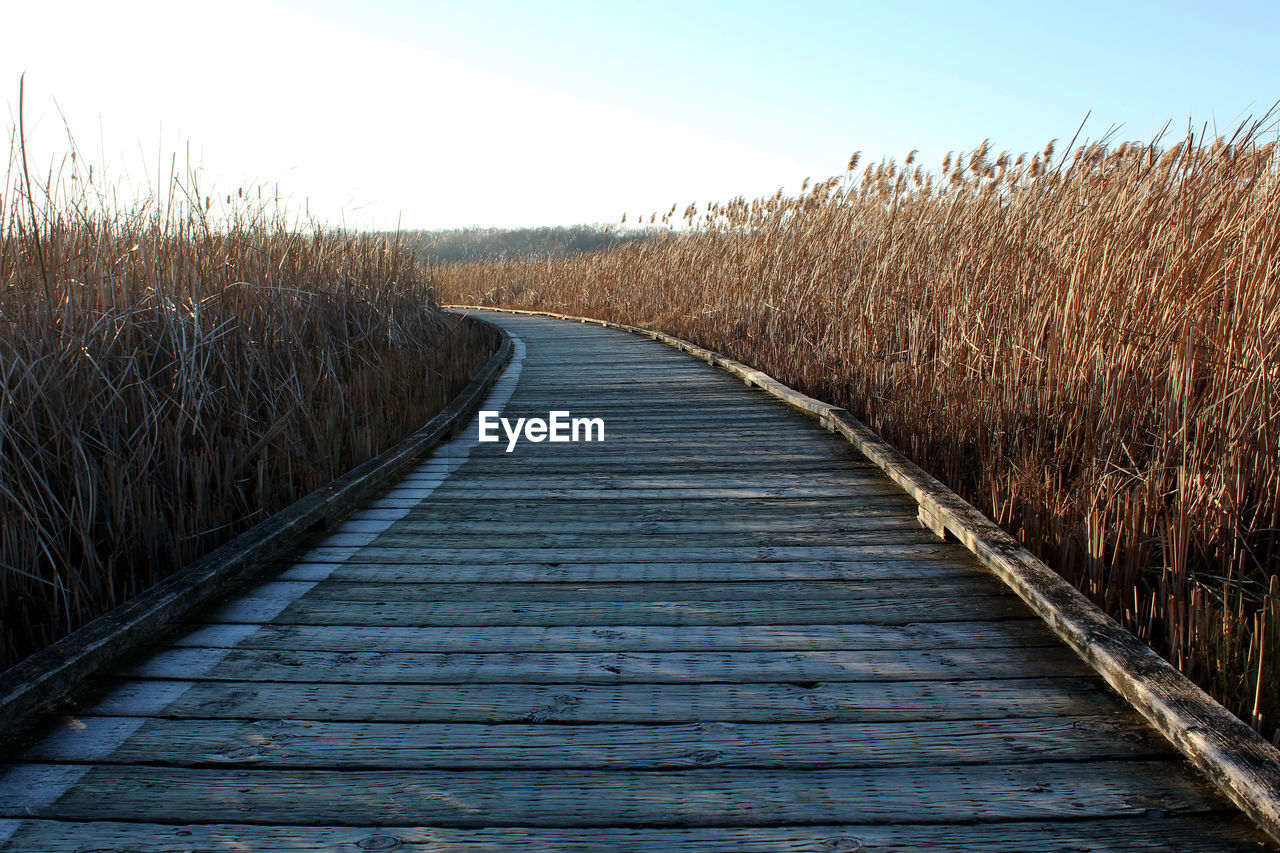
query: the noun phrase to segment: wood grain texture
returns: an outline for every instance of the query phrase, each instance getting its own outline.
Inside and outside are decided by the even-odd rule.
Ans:
[[[822,580],[784,580],[705,583],[694,581],[666,582],[655,581],[622,583],[579,583],[558,581],[494,583],[478,580],[468,584],[404,583],[390,585],[317,582],[310,584],[276,581],[259,589],[296,589],[296,601],[333,601],[355,605],[370,602],[386,604],[391,598],[403,606],[415,602],[447,601],[451,603],[509,601],[576,604],[670,602],[856,601],[933,598],[947,599],[965,596],[1009,596],[1007,589],[988,576],[907,579],[877,585],[870,581]]]
[[[481,540],[466,548],[445,548],[398,546],[321,546],[305,551],[305,559],[314,562],[345,562],[353,560],[387,563],[412,562],[455,562],[464,560],[484,563],[649,562],[685,562],[690,563],[736,561],[770,562],[775,561],[848,561],[896,559],[900,560],[957,559],[954,547],[930,542],[837,546],[742,546],[700,547],[693,545],[642,547],[595,547],[586,542],[580,547],[565,548],[545,547],[489,548]]]
[[[457,683],[431,690],[412,684],[307,683],[258,681],[144,681],[109,679],[100,684],[107,695],[84,709],[68,709],[75,714],[152,716],[152,712],[138,710],[152,690],[172,687],[173,698],[163,708],[164,716],[189,719],[284,719],[413,722],[665,723],[696,721],[758,722],[835,721],[985,720],[1046,715],[1081,715],[1122,710],[1125,705],[1094,678],[1058,677],[948,681],[741,683],[491,684]]]
[[[1089,671],[1068,649],[1051,646],[1031,649],[863,650],[818,650],[771,652],[620,652],[585,654],[567,652],[473,653],[347,652],[287,651],[234,648],[216,656],[203,648],[166,649],[123,671],[127,677],[176,679],[196,677],[205,680],[382,683],[461,683],[722,682],[942,680],[1064,676],[1080,676]]]
[[[1126,851],[1130,853],[1182,850],[1192,838],[1199,853],[1257,853],[1257,838],[1232,815],[1203,814],[1192,817],[1149,815],[1119,819],[892,825],[852,824],[772,827],[638,828],[551,829],[516,827],[466,830],[415,826],[266,826],[242,823],[182,826],[128,822],[87,823],[38,820],[22,820],[8,849],[63,853],[85,853],[86,849],[140,853],[191,853],[195,851],[274,851],[278,853],[352,853],[356,851],[397,851],[403,853],[651,853],[694,851],[701,853],[832,853],[873,850],[883,853],[917,853],[922,850],[970,850],[1042,853],[1088,850]]]
[[[738,724],[719,722],[632,726],[610,724],[578,726],[344,722],[285,720],[232,721],[151,719],[134,731],[122,745],[101,759],[96,752],[96,733],[129,718],[93,717],[68,719],[62,728],[23,755],[24,760],[148,765],[163,753],[166,765],[201,767],[400,769],[622,769],[645,770],[709,767],[854,768],[1100,760],[1173,755],[1173,748],[1147,725],[1127,715],[1083,717],[1041,717],[988,721],[981,726],[965,721],[860,724],[824,723]]]
[[[94,764],[66,794],[42,810],[40,817],[64,819],[133,820],[180,823],[199,813],[205,821],[302,824],[419,822],[439,826],[476,827],[506,824],[549,827],[762,825],[850,821],[916,823],[1012,819],[1032,820],[1138,816],[1154,811],[1186,814],[1221,810],[1222,802],[1182,762],[1137,760],[931,767],[884,767],[868,773],[854,770],[701,769],[682,772],[501,770],[404,772],[367,770],[218,769]],[[0,802],[0,817],[26,816],[11,802]]]
[[[651,338],[717,366],[817,420],[829,431],[840,434],[918,502],[921,522],[939,533],[951,533],[1013,589],[1079,654],[1181,750],[1185,756],[1276,840],[1280,842],[1280,749],[1266,741],[1123,628],[991,521],[935,478],[926,473],[846,411],[804,395],[745,364],[663,333],[582,318],[574,321],[611,327]]]
[[[905,581],[927,582],[931,578],[960,580],[979,577],[988,582],[991,578],[965,560],[942,557],[910,560],[723,562],[522,562],[411,562],[393,563],[365,562],[358,556],[342,563],[302,560],[285,563],[275,578],[281,581],[387,584],[405,583],[464,584],[480,581],[492,583],[638,583],[650,581],[664,583],[729,583],[775,579],[779,581],[812,580],[879,581],[887,585]]]
[[[843,499],[813,499],[779,498],[745,499],[729,503],[713,500],[662,501],[657,500],[613,501],[606,503],[589,500],[560,499],[553,504],[535,501],[514,501],[500,508],[488,501],[453,500],[443,495],[434,495],[428,505],[414,507],[401,517],[407,520],[454,522],[510,519],[514,522],[566,518],[567,514],[585,521],[603,521],[607,520],[711,522],[723,519],[729,522],[748,520],[783,523],[792,520],[798,522],[856,523],[864,519],[901,518],[904,512],[913,513],[917,505],[904,495],[891,496],[872,502]],[[351,519],[359,519],[382,510],[373,507],[352,513]]]
[[[543,652],[568,651],[767,651],[821,649],[858,650],[879,649],[1022,648],[1058,645],[1055,637],[1036,619],[991,622],[918,623],[905,625],[775,625],[725,626],[503,626],[428,628],[291,625],[190,625],[169,644],[176,647],[383,652],[524,652],[533,648]]]
[[[541,602],[516,599],[488,601],[402,601],[393,596],[373,601],[331,600],[306,595],[277,613],[274,604],[266,609],[276,624],[422,626],[566,626],[590,624],[678,626],[776,624],[826,624],[843,622],[860,624],[903,625],[927,620],[954,621],[1027,618],[1026,605],[1012,595],[969,595],[962,599],[921,596],[832,601],[820,600],[690,600],[626,602],[616,603],[602,600],[579,602]],[[251,602],[232,602],[209,615],[212,621],[258,623],[264,614]]]
[[[932,544],[937,538],[917,524],[911,527],[864,530],[847,530],[843,532],[798,531],[652,532],[637,530],[600,531],[588,538],[597,545],[620,549],[629,547],[642,549],[679,548],[692,545],[703,548],[726,547],[736,548],[749,547],[779,548],[836,546],[847,547],[912,544]],[[476,538],[469,534],[414,530],[413,525],[396,525],[393,529],[381,535],[378,540],[380,547],[395,548],[429,547],[435,549],[469,549],[477,545]],[[491,533],[484,537],[486,548],[526,548],[567,549],[583,546],[587,532],[551,529],[544,532]],[[334,545],[341,545],[343,534],[338,532],[328,539]]]

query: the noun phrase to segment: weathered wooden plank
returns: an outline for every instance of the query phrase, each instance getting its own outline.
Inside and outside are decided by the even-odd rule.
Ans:
[[[533,519],[490,511],[491,520],[461,520],[451,514],[419,511],[412,511],[388,529],[383,519],[352,518],[343,523],[336,532],[385,532],[389,535],[423,534],[444,535],[466,535],[487,540],[493,535],[604,534],[623,535],[627,534],[662,535],[779,535],[820,534],[829,543],[843,542],[846,536],[886,531],[918,533],[922,527],[913,516],[892,515],[846,518],[824,516],[816,513],[809,518],[756,516],[719,519],[649,519],[619,514],[602,519],[577,515],[570,519],[549,514]]]
[[[713,366],[686,359],[682,361],[677,353],[663,352],[656,348],[631,349],[625,340],[612,341],[602,345],[600,341],[584,337],[580,340],[562,339],[568,347],[557,346],[545,340],[533,340],[533,356],[527,372],[533,387],[547,388],[565,384],[565,372],[571,372],[573,387],[607,384],[625,388],[640,385],[651,393],[662,390],[661,380],[673,375],[675,379],[688,382],[705,381],[722,390],[727,387]],[[690,400],[685,398],[682,403],[689,406]]]
[[[618,771],[416,771],[226,770],[119,765],[90,767],[71,790],[34,816],[67,820],[132,820],[182,823],[232,821],[303,824],[420,822],[438,826],[481,827],[503,822],[545,827],[764,825],[858,820],[868,822],[917,822],[1141,816],[1152,810],[1185,813],[1220,810],[1225,804],[1180,762],[1120,761],[920,768],[884,768],[872,774],[835,770],[702,770],[679,773]],[[0,802],[0,817],[26,817],[10,802]]]
[[[430,500],[415,506],[400,518],[500,519],[557,520],[570,516],[585,520],[624,519],[712,521],[722,518],[727,522],[749,519],[787,521],[825,520],[839,522],[915,515],[915,504],[904,498],[882,495],[874,501],[853,501],[838,498],[813,500],[779,497],[748,499],[727,504],[716,500],[650,500],[597,502],[589,499],[559,499],[553,502],[530,500],[511,501],[500,507],[488,500],[451,499],[433,494]],[[387,511],[373,506],[352,514],[349,518],[357,519]],[[955,555],[973,559],[960,549],[951,549]]]
[[[785,469],[792,463],[837,465],[852,464],[856,470],[868,467],[867,461],[844,443],[835,446],[798,443],[793,447],[781,432],[776,443],[765,449],[705,441],[697,442],[696,448],[678,443],[643,440],[639,438],[614,441],[607,436],[604,442],[557,444],[536,444],[536,452],[518,457],[534,463],[556,463],[567,460],[579,460],[587,464],[607,464],[611,461],[622,463],[637,463],[650,458],[657,464],[669,464],[684,460],[711,463],[738,463],[753,460]],[[474,462],[483,466],[509,462],[516,456],[506,452],[505,442],[479,445],[471,451],[468,463]]]
[[[646,419],[704,420],[724,414],[730,424],[737,422],[775,422],[791,427],[802,426],[797,435],[808,435],[804,418],[788,407],[749,395],[736,395],[712,384],[696,383],[708,391],[693,398],[699,402],[706,398],[706,406],[689,405],[682,392],[652,393],[643,389],[620,387],[610,388],[607,383],[591,383],[587,386],[573,388],[571,400],[530,390],[535,377],[531,374],[524,377],[525,385],[504,408],[502,415],[511,418],[533,415],[547,416],[548,410],[571,411],[574,416],[593,416],[606,412]],[[585,389],[594,388],[595,393]]]
[[[600,441],[597,434],[590,442],[578,442],[579,447],[625,446],[636,440],[650,443],[657,439],[668,437],[695,444],[726,443],[735,448],[767,448],[788,430],[795,430],[797,425],[770,418],[741,419],[728,423],[715,417],[699,418],[679,418],[636,415],[603,417],[600,412],[579,412],[573,414],[599,416],[604,422],[604,440]],[[812,436],[790,435],[784,439],[783,449],[802,450],[821,450],[831,438],[818,433]],[[508,408],[501,414],[511,423],[523,417],[548,418],[548,410],[518,411]],[[520,447],[533,448],[549,442],[528,442],[522,438]],[[505,431],[496,419],[493,435],[505,437]],[[507,445],[504,440],[489,446],[504,453]],[[534,449],[530,455],[538,455]]]
[[[1057,644],[1056,638],[1036,619],[990,622],[920,623],[901,626],[832,625],[670,626],[513,626],[428,628],[220,624],[192,625],[168,644],[175,647],[342,651],[474,652],[573,651],[679,651],[715,649],[720,651],[995,648],[1024,648]]]
[[[567,404],[564,396],[556,397],[521,390],[504,408],[501,415],[511,421],[520,417],[546,417],[550,411],[569,411],[571,417],[602,417],[608,420],[633,418],[675,421],[690,420],[722,422],[728,429],[739,423],[755,424],[768,423],[791,429],[801,426],[797,433],[799,440],[810,436],[803,428],[805,422],[792,410],[780,404],[760,403],[731,392],[717,391],[704,383],[699,391],[697,384],[688,390],[697,395],[699,406],[695,409],[678,409],[681,394],[651,394],[639,389],[619,389],[601,385],[592,393],[582,388],[575,388],[575,401]]]
[[[624,548],[736,547],[854,547],[862,545],[931,544],[938,542],[936,535],[917,524],[892,528],[837,532],[815,531],[729,531],[722,533],[689,531],[647,532],[640,530],[598,531],[585,536],[568,530],[544,532],[492,532],[481,535],[470,535],[464,531],[451,533],[417,529],[409,524],[396,526],[377,537],[376,544],[384,548],[422,547],[462,549],[485,548],[556,548],[601,547]],[[349,536],[339,531],[325,539],[327,545],[361,544],[359,532]]]
[[[558,500],[553,506],[573,507],[575,511],[596,508],[605,513],[620,513],[632,510],[660,513],[694,513],[718,507],[732,516],[756,514],[768,516],[778,513],[803,515],[817,513],[828,513],[832,517],[848,514],[855,517],[861,513],[883,514],[882,508],[900,508],[907,505],[915,506],[907,496],[887,492],[872,498],[864,496],[838,496],[768,495],[749,497],[730,503],[714,498],[637,498],[621,499],[602,505],[587,496]],[[432,503],[444,508],[450,507],[483,509],[485,502],[461,497],[441,495],[433,498]],[[530,508],[547,508],[548,504],[538,499],[526,499],[512,504],[523,504]]]
[[[626,447],[615,447],[608,453],[559,452],[552,454],[521,455],[519,469],[542,474],[602,473],[662,475],[693,470],[736,475],[758,470],[766,473],[791,474],[822,471],[848,466],[852,471],[871,471],[866,463],[810,455],[790,454],[781,459],[772,454],[740,454],[732,456],[710,456],[698,453],[670,454],[660,457],[650,453],[631,453]],[[495,453],[475,454],[465,463],[468,473],[495,474],[511,470],[513,455],[504,453],[500,456]]]
[[[653,411],[667,402],[660,398],[650,400],[648,406],[620,409],[592,400],[590,407],[566,409],[564,402],[539,405],[518,395],[503,411],[501,416],[513,423],[519,418],[536,417],[547,418],[550,410],[569,411],[572,417],[607,417],[606,434],[618,429],[635,427],[647,429],[651,426],[675,430],[690,428],[700,431],[706,430],[725,435],[802,428],[808,425],[793,412],[760,410],[746,411],[735,408],[718,411],[670,412]],[[802,441],[811,435],[806,432],[800,432],[791,440]],[[820,434],[811,434],[816,443],[825,440]],[[497,431],[502,433],[502,427],[498,426]]]
[[[643,415],[693,417],[722,413],[736,417],[804,418],[789,407],[764,395],[742,394],[736,386],[710,381],[695,381],[683,387],[660,389],[654,387],[661,379],[636,385],[615,385],[592,378],[580,385],[575,382],[571,390],[565,389],[562,376],[557,387],[554,375],[546,377],[544,388],[538,388],[539,380],[535,372],[522,376],[525,381],[511,401],[504,408],[504,414],[523,415],[526,411],[546,413],[548,409],[563,410],[570,407],[575,415],[607,411],[636,412]],[[677,369],[660,371],[679,380],[681,371]],[[706,390],[690,398],[688,386]],[[792,425],[805,424],[804,420],[791,420]]]
[[[651,563],[753,561],[759,562],[836,560],[849,562],[862,560],[873,561],[888,559],[906,560],[935,558],[956,559],[955,546],[935,542],[894,545],[828,546],[687,547],[613,548],[587,547],[561,548],[457,548],[403,547],[399,548],[338,546],[318,546],[300,555],[306,562],[345,562],[353,558],[390,564],[401,563],[448,562],[464,560],[487,563],[565,563],[574,562]]]
[[[720,452],[727,448],[746,457],[765,456],[775,447],[784,452],[801,453],[820,453],[832,449],[824,443],[832,439],[819,435],[815,441],[802,437],[787,436],[787,426],[763,424],[727,428],[712,422],[643,421],[638,419],[607,418],[605,422],[603,441],[596,434],[588,441],[562,443],[558,445],[562,450],[575,450],[584,455],[607,457],[611,451],[628,451],[638,453],[651,448],[674,452],[721,448]],[[508,451],[505,431],[498,425],[492,433],[500,440],[483,444],[479,454],[484,458],[496,459],[543,458],[543,447],[557,447],[546,441],[532,442],[522,436],[514,451]],[[546,418],[548,413],[543,411],[533,416]]]
[[[530,391],[530,383],[538,381],[532,376],[527,376],[525,384],[499,414],[512,422],[521,417],[547,417],[550,411],[569,412],[571,417],[602,417],[608,421],[630,419],[675,422],[707,421],[724,415],[726,430],[739,423],[749,426],[763,424],[775,425],[793,431],[789,438],[796,441],[822,440],[821,434],[797,428],[796,413],[783,405],[756,402],[751,395],[744,397],[706,383],[688,383],[667,393],[653,394],[643,387],[614,385],[601,382],[592,382],[580,387],[576,386],[558,399],[545,394]],[[706,403],[705,409],[679,408],[686,405],[685,395]]]
[[[579,442],[579,449],[594,446],[599,449],[606,449],[610,442],[643,444],[675,439],[677,443],[692,446],[709,446],[728,441],[736,448],[767,450],[778,442],[778,433],[787,427],[763,424],[751,426],[744,425],[730,429],[718,429],[713,421],[645,421],[638,419],[611,419],[605,426],[605,440],[601,442]],[[783,449],[807,449],[813,447],[822,447],[825,442],[833,440],[819,434],[812,438],[792,436],[784,440]],[[546,443],[522,442],[521,446],[531,449]],[[505,443],[495,444],[501,452],[505,451]],[[545,418],[548,412],[542,411],[536,415]],[[501,426],[496,429],[496,434],[502,435]]]
[[[322,579],[332,583],[469,583],[479,581],[498,583],[572,582],[576,583],[675,582],[726,583],[744,581],[833,580],[893,582],[912,579],[981,577],[982,571],[963,560],[930,559],[851,562],[833,561],[797,561],[746,563],[577,563],[483,563],[469,560],[463,563],[372,563],[353,560],[342,563],[322,562],[295,562],[282,567],[276,580],[312,581]]]
[[[447,485],[453,488],[481,489],[490,487],[504,489],[531,489],[553,488],[568,484],[585,488],[595,486],[621,487],[617,481],[625,481],[625,488],[632,490],[659,489],[756,488],[761,486],[795,488],[881,487],[882,491],[891,492],[896,487],[878,472],[861,473],[857,470],[825,470],[794,473],[763,470],[752,472],[711,471],[690,473],[688,469],[663,473],[629,474],[625,477],[593,474],[588,471],[543,473],[522,467],[517,471],[467,471],[467,476],[451,478]],[[397,488],[411,488],[422,476],[407,475]]]
[[[690,463],[681,472],[614,468],[597,459],[595,464],[580,464],[577,471],[562,467],[551,469],[521,468],[521,474],[513,476],[511,470],[468,471],[464,465],[465,476],[453,476],[448,484],[453,488],[487,492],[491,489],[553,489],[570,485],[582,488],[672,489],[773,488],[856,489],[873,489],[887,498],[898,497],[887,503],[901,503],[901,494],[893,492],[877,476],[829,475],[825,470],[776,471],[760,465],[758,470],[751,470],[751,465],[723,466],[699,476],[689,476]],[[440,475],[425,474],[406,478],[397,484],[397,489],[415,489],[425,485],[441,485]],[[858,503],[878,502],[879,498],[859,497]],[[458,500],[450,494],[442,494],[442,500]],[[817,500],[832,500],[832,496],[819,495]],[[580,499],[584,503],[590,500],[589,496]],[[517,455],[508,460],[519,460]]]
[[[860,465],[845,460],[794,456],[791,461],[781,462],[770,457],[750,456],[708,458],[691,455],[684,458],[673,458],[668,461],[654,460],[643,455],[627,456],[620,452],[607,455],[566,455],[551,457],[539,455],[522,458],[520,462],[521,472],[545,476],[605,475],[662,476],[687,473],[692,469],[712,475],[735,477],[755,473],[768,477],[809,473],[826,473],[837,467],[855,472],[879,471],[864,463]],[[499,476],[511,474],[511,457],[495,456],[477,456],[465,463],[467,475]]]
[[[1078,717],[1043,717],[986,721],[979,727],[968,721],[857,724],[837,723],[738,724],[715,722],[636,726],[609,724],[580,726],[341,722],[286,720],[233,721],[148,719],[108,755],[100,755],[101,731],[109,735],[130,717],[72,717],[22,755],[22,761],[221,767],[364,769],[672,769],[709,767],[856,768],[1101,760],[1174,755],[1173,749],[1153,728],[1130,714]]]
[[[793,650],[777,652],[615,652],[588,654],[569,652],[471,653],[442,653],[180,648],[168,648],[122,671],[127,677],[206,680],[377,683],[619,683],[794,682],[927,680],[1080,676],[1090,672],[1075,656],[1058,646],[1029,649],[863,650]]]
[[[272,602],[269,619],[279,624],[420,626],[541,625],[554,626],[610,623],[614,625],[674,625],[827,624],[841,622],[852,624],[905,624],[927,620],[943,622],[1027,617],[1026,606],[1014,596],[1003,594],[994,596],[970,596],[963,599],[915,598],[871,599],[847,601],[676,601],[553,603],[519,601],[399,601],[390,596],[385,603],[336,601],[304,597],[281,610]],[[214,622],[262,622],[264,615],[255,601],[230,602],[207,617]]]
[[[561,486],[527,487],[516,484],[486,488],[453,483],[439,489],[442,497],[503,500],[539,498],[548,499],[564,496],[588,497],[598,500],[619,500],[639,498],[673,499],[716,498],[728,500],[757,497],[852,497],[861,495],[896,494],[895,487],[890,483],[870,483],[863,485],[837,486],[763,486],[717,487],[713,486],[669,487],[658,485],[648,488],[617,487],[567,484]],[[388,491],[384,500],[411,498],[416,501],[428,496],[420,488],[402,487]]]
[[[852,824],[772,827],[654,828],[594,828],[587,833],[577,829],[516,828],[459,829],[376,825],[360,826],[265,826],[249,824],[174,825],[130,822],[83,823],[45,820],[22,820],[6,850],[51,853],[85,853],[86,847],[134,853],[191,853],[195,851],[269,850],[278,853],[350,853],[357,850],[394,850],[400,853],[494,853],[499,850],[526,853],[667,853],[696,850],[702,853],[827,853],[863,850],[896,853],[925,850],[1016,850],[1022,853],[1060,853],[1077,850],[1106,850],[1127,853],[1168,853],[1194,850],[1200,853],[1258,853],[1260,838],[1234,816],[1208,813],[1191,817],[1143,815],[1119,819],[887,825]]]
[[[643,431],[612,432],[606,424],[606,439],[601,442],[582,442],[566,444],[530,443],[522,440],[515,451],[506,452],[506,442],[486,443],[473,450],[470,456],[475,459],[538,460],[574,456],[589,460],[609,460],[616,454],[641,455],[651,451],[672,456],[708,453],[721,454],[727,452],[726,444],[731,445],[732,452],[741,458],[756,457],[768,463],[774,453],[811,455],[824,452],[838,453],[837,448],[825,448],[805,442],[789,441],[782,432],[772,438],[765,436],[737,436],[713,435],[684,431],[665,434],[654,434]]]
[[[718,520],[731,525],[752,521],[780,526],[811,524],[842,525],[894,520],[901,524],[915,520],[915,510],[890,495],[882,500],[850,502],[835,498],[813,501],[782,497],[760,498],[729,503],[719,501],[679,500],[635,501],[618,500],[605,503],[591,501],[590,497],[566,498],[550,503],[533,500],[510,501],[511,515],[497,514],[491,501],[472,501],[441,494],[412,508],[404,517],[409,521],[462,520],[469,516],[482,516],[479,520],[547,521],[577,519],[584,521],[623,520],[647,521],[660,520],[714,525]],[[360,520],[369,509],[350,516]],[[463,515],[451,518],[451,507]]]
[[[692,374],[677,362],[674,369],[664,367],[657,377],[637,381],[620,372],[604,375],[583,371],[574,376],[572,385],[576,402],[603,398],[618,401],[623,404],[633,400],[669,400],[672,408],[684,411],[700,411],[703,394],[691,397],[685,387],[690,385],[707,389],[707,399],[721,398],[735,403],[749,410],[761,409],[795,414],[794,410],[772,397],[734,383],[724,383],[724,375],[713,369]],[[531,400],[540,405],[563,406],[566,401],[563,387],[565,376],[558,370],[546,371],[536,364],[530,364],[520,391],[521,400]],[[629,362],[634,366],[645,360],[632,357]]]
[[[713,367],[667,358],[652,351],[625,352],[611,347],[606,349],[588,344],[578,350],[578,360],[573,360],[556,351],[549,351],[536,346],[526,374],[524,388],[545,389],[566,385],[566,372],[573,376],[572,386],[589,394],[597,389],[608,388],[619,390],[636,389],[648,394],[664,396],[662,388],[669,378],[676,383],[670,395],[674,397],[683,390],[679,385],[700,385],[723,392],[727,387]],[[679,401],[685,407],[691,405],[691,398],[685,397]]]
[[[105,680],[100,684],[106,694],[91,707],[92,714],[154,716],[160,706],[167,717],[235,719],[294,718],[321,720],[426,722],[655,723],[697,721],[758,722],[941,720],[983,720],[1046,715],[1084,715],[1123,709],[1123,702],[1092,678],[1065,677],[901,682],[812,682],[740,684],[452,684],[446,689],[424,690],[420,685],[394,684],[367,685],[336,683]]]
[[[974,576],[957,578],[927,578],[920,581],[905,580],[896,582],[826,580],[822,581],[750,581],[710,584],[694,582],[661,583],[655,582],[578,584],[561,582],[513,583],[476,582],[462,585],[400,583],[395,585],[276,581],[259,589],[288,593],[291,598],[356,604],[369,603],[402,606],[421,601],[482,602],[509,601],[585,605],[595,602],[610,603],[768,601],[858,601],[873,598],[887,601],[901,596],[912,600],[978,596],[1012,596],[996,579]]]

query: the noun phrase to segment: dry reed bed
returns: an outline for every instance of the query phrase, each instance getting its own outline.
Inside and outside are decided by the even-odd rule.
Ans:
[[[193,180],[176,181],[154,200],[123,208],[81,174],[29,181],[17,145],[0,194],[0,669],[72,630],[422,426],[463,387],[498,344],[493,331],[439,313],[425,270],[395,241],[292,226],[278,208],[242,193],[217,201],[201,197]]]
[[[438,268],[435,279],[446,301],[558,311],[652,327],[727,353],[820,398],[849,408],[925,468],[951,485],[1269,738],[1280,724],[1280,422],[1280,154],[1254,122],[1226,140],[1193,135],[1166,149],[1154,144],[1085,145],[1055,159],[1052,145],[1037,155],[991,157],[986,145],[929,173],[912,160],[876,164],[803,190],[799,196],[734,201],[684,213],[690,229],[604,253],[541,261],[500,261]]]

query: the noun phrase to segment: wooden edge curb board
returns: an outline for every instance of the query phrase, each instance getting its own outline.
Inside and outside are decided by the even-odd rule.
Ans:
[[[358,506],[370,494],[463,427],[501,375],[514,350],[512,339],[500,328],[501,345],[457,397],[447,407],[411,436],[268,518],[159,583],[0,674],[0,731],[14,734],[31,723],[34,715],[49,703],[73,691],[87,677],[160,634],[167,627],[251,572],[253,568],[290,548],[301,534],[330,526]]]
[[[633,326],[556,313],[470,306],[448,306],[452,311],[483,310],[557,318],[618,329],[660,341],[721,368],[819,420],[827,430],[841,434],[918,502],[920,522],[942,537],[949,531],[1042,617],[1055,632],[1219,788],[1273,838],[1280,842],[1280,750],[1265,740],[1028,551],[1000,527],[934,477],[926,473],[844,409],[814,399],[745,364],[667,334]]]

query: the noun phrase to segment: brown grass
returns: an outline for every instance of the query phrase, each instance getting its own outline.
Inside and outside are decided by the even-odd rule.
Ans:
[[[1227,139],[1191,134],[1168,149],[1154,144],[1085,145],[1054,159],[1052,150],[1016,158],[980,148],[928,172],[912,163],[883,162],[807,188],[799,194],[684,209],[690,229],[604,253],[537,262],[493,262],[440,268],[435,278],[447,301],[562,311],[658,328],[748,362],[811,394],[850,408],[920,464],[963,493],[1119,619],[1269,737],[1280,723],[1280,581],[1280,155],[1254,122]]]
[[[201,195],[193,179],[174,180],[151,200],[121,207],[69,158],[61,173],[29,178],[19,136],[0,195],[0,669],[52,641],[424,425],[469,380],[498,342],[491,331],[440,314],[425,270],[393,239],[354,236],[313,226],[294,228],[280,210],[253,191],[216,200]]]

